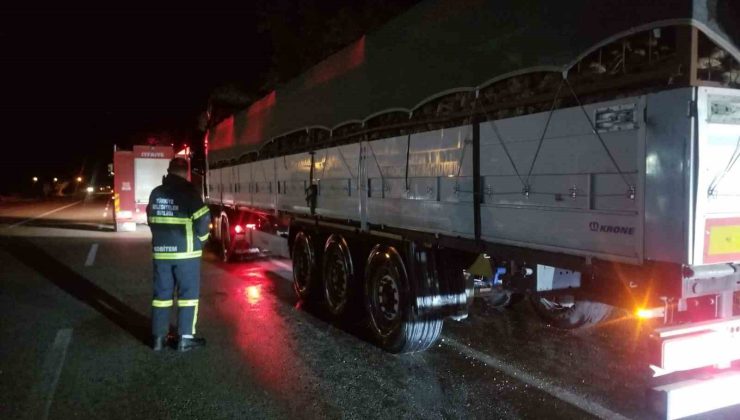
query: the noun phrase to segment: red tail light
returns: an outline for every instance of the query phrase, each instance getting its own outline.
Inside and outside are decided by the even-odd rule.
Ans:
[[[235,233],[242,233],[244,230],[244,228],[240,225],[235,225],[234,229]]]
[[[256,225],[254,224],[247,224],[246,227],[248,229],[252,229],[253,231],[256,227]]]

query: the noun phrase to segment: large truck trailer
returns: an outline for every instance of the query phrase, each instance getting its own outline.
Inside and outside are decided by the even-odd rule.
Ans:
[[[546,322],[566,329],[603,322],[619,309],[656,322],[654,373],[664,375],[712,366],[724,369],[740,358],[740,317],[735,304],[740,286],[740,108],[740,36],[737,4],[727,1],[691,0],[610,2],[578,0],[555,2],[481,1],[463,5],[453,0],[425,1],[236,114],[212,126],[207,135],[207,199],[213,215],[213,234],[226,261],[241,253],[265,248],[293,259],[294,288],[301,299],[321,301],[337,318],[361,308],[378,345],[391,352],[424,351],[440,337],[444,317],[465,318],[474,295],[484,295],[491,304],[506,307],[527,299]],[[675,403],[680,396],[713,382],[664,385],[669,418],[740,402],[740,393],[721,392],[701,409]],[[739,377],[725,371],[722,384],[740,383]]]

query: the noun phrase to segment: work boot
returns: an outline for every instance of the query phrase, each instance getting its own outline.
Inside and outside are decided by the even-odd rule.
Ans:
[[[205,338],[199,337],[195,337],[189,338],[181,337],[178,343],[177,350],[181,352],[185,352],[196,348],[203,347],[207,344]]]
[[[167,336],[153,336],[152,339],[152,349],[155,351],[160,351],[164,349],[166,345],[167,340]]]

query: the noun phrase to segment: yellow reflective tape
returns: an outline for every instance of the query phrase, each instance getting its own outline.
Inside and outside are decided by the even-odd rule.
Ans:
[[[158,252],[153,253],[153,259],[164,260],[170,260],[185,259],[201,257],[202,253],[201,249],[196,251],[188,252],[176,252],[170,253],[164,252],[156,253]]]
[[[172,307],[173,305],[173,300],[156,300],[156,299],[152,301],[152,306],[154,307],[163,308]]]
[[[715,226],[711,227],[710,233],[708,254],[711,255],[740,253],[740,225],[730,225],[728,226]]]
[[[192,330],[191,334],[195,334],[198,315],[199,303],[198,299],[183,299],[178,301],[178,307],[194,307],[194,312],[192,326]]]
[[[197,322],[199,305],[198,302],[196,302],[194,312],[194,314],[192,326],[192,334],[195,335],[196,331],[196,324]]]
[[[186,237],[187,251],[188,253],[193,252],[194,247],[193,228],[192,223],[189,223],[185,225],[186,231]]]
[[[202,241],[206,241],[209,237],[210,233],[206,233],[205,235],[197,237]]]
[[[149,218],[149,223],[162,224],[190,224],[190,219],[188,218],[176,217],[160,216],[153,216]]]
[[[209,208],[206,206],[204,206],[198,210],[194,213],[192,217],[193,219],[197,219],[201,217],[209,212]]]

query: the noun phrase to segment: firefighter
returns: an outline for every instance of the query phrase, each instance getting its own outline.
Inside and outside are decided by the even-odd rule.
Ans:
[[[175,304],[178,308],[178,331],[177,350],[186,351],[205,345],[205,338],[195,336],[199,302],[200,274],[200,261],[204,242],[208,239],[209,233],[210,214],[193,185],[187,180],[189,165],[187,160],[176,157],[170,161],[167,174],[163,179],[163,183],[151,192],[147,209],[147,219],[152,232],[154,289],[152,305],[152,348],[156,351],[162,350],[167,344],[167,338],[170,316],[170,310]],[[177,289],[177,299],[173,298]]]

